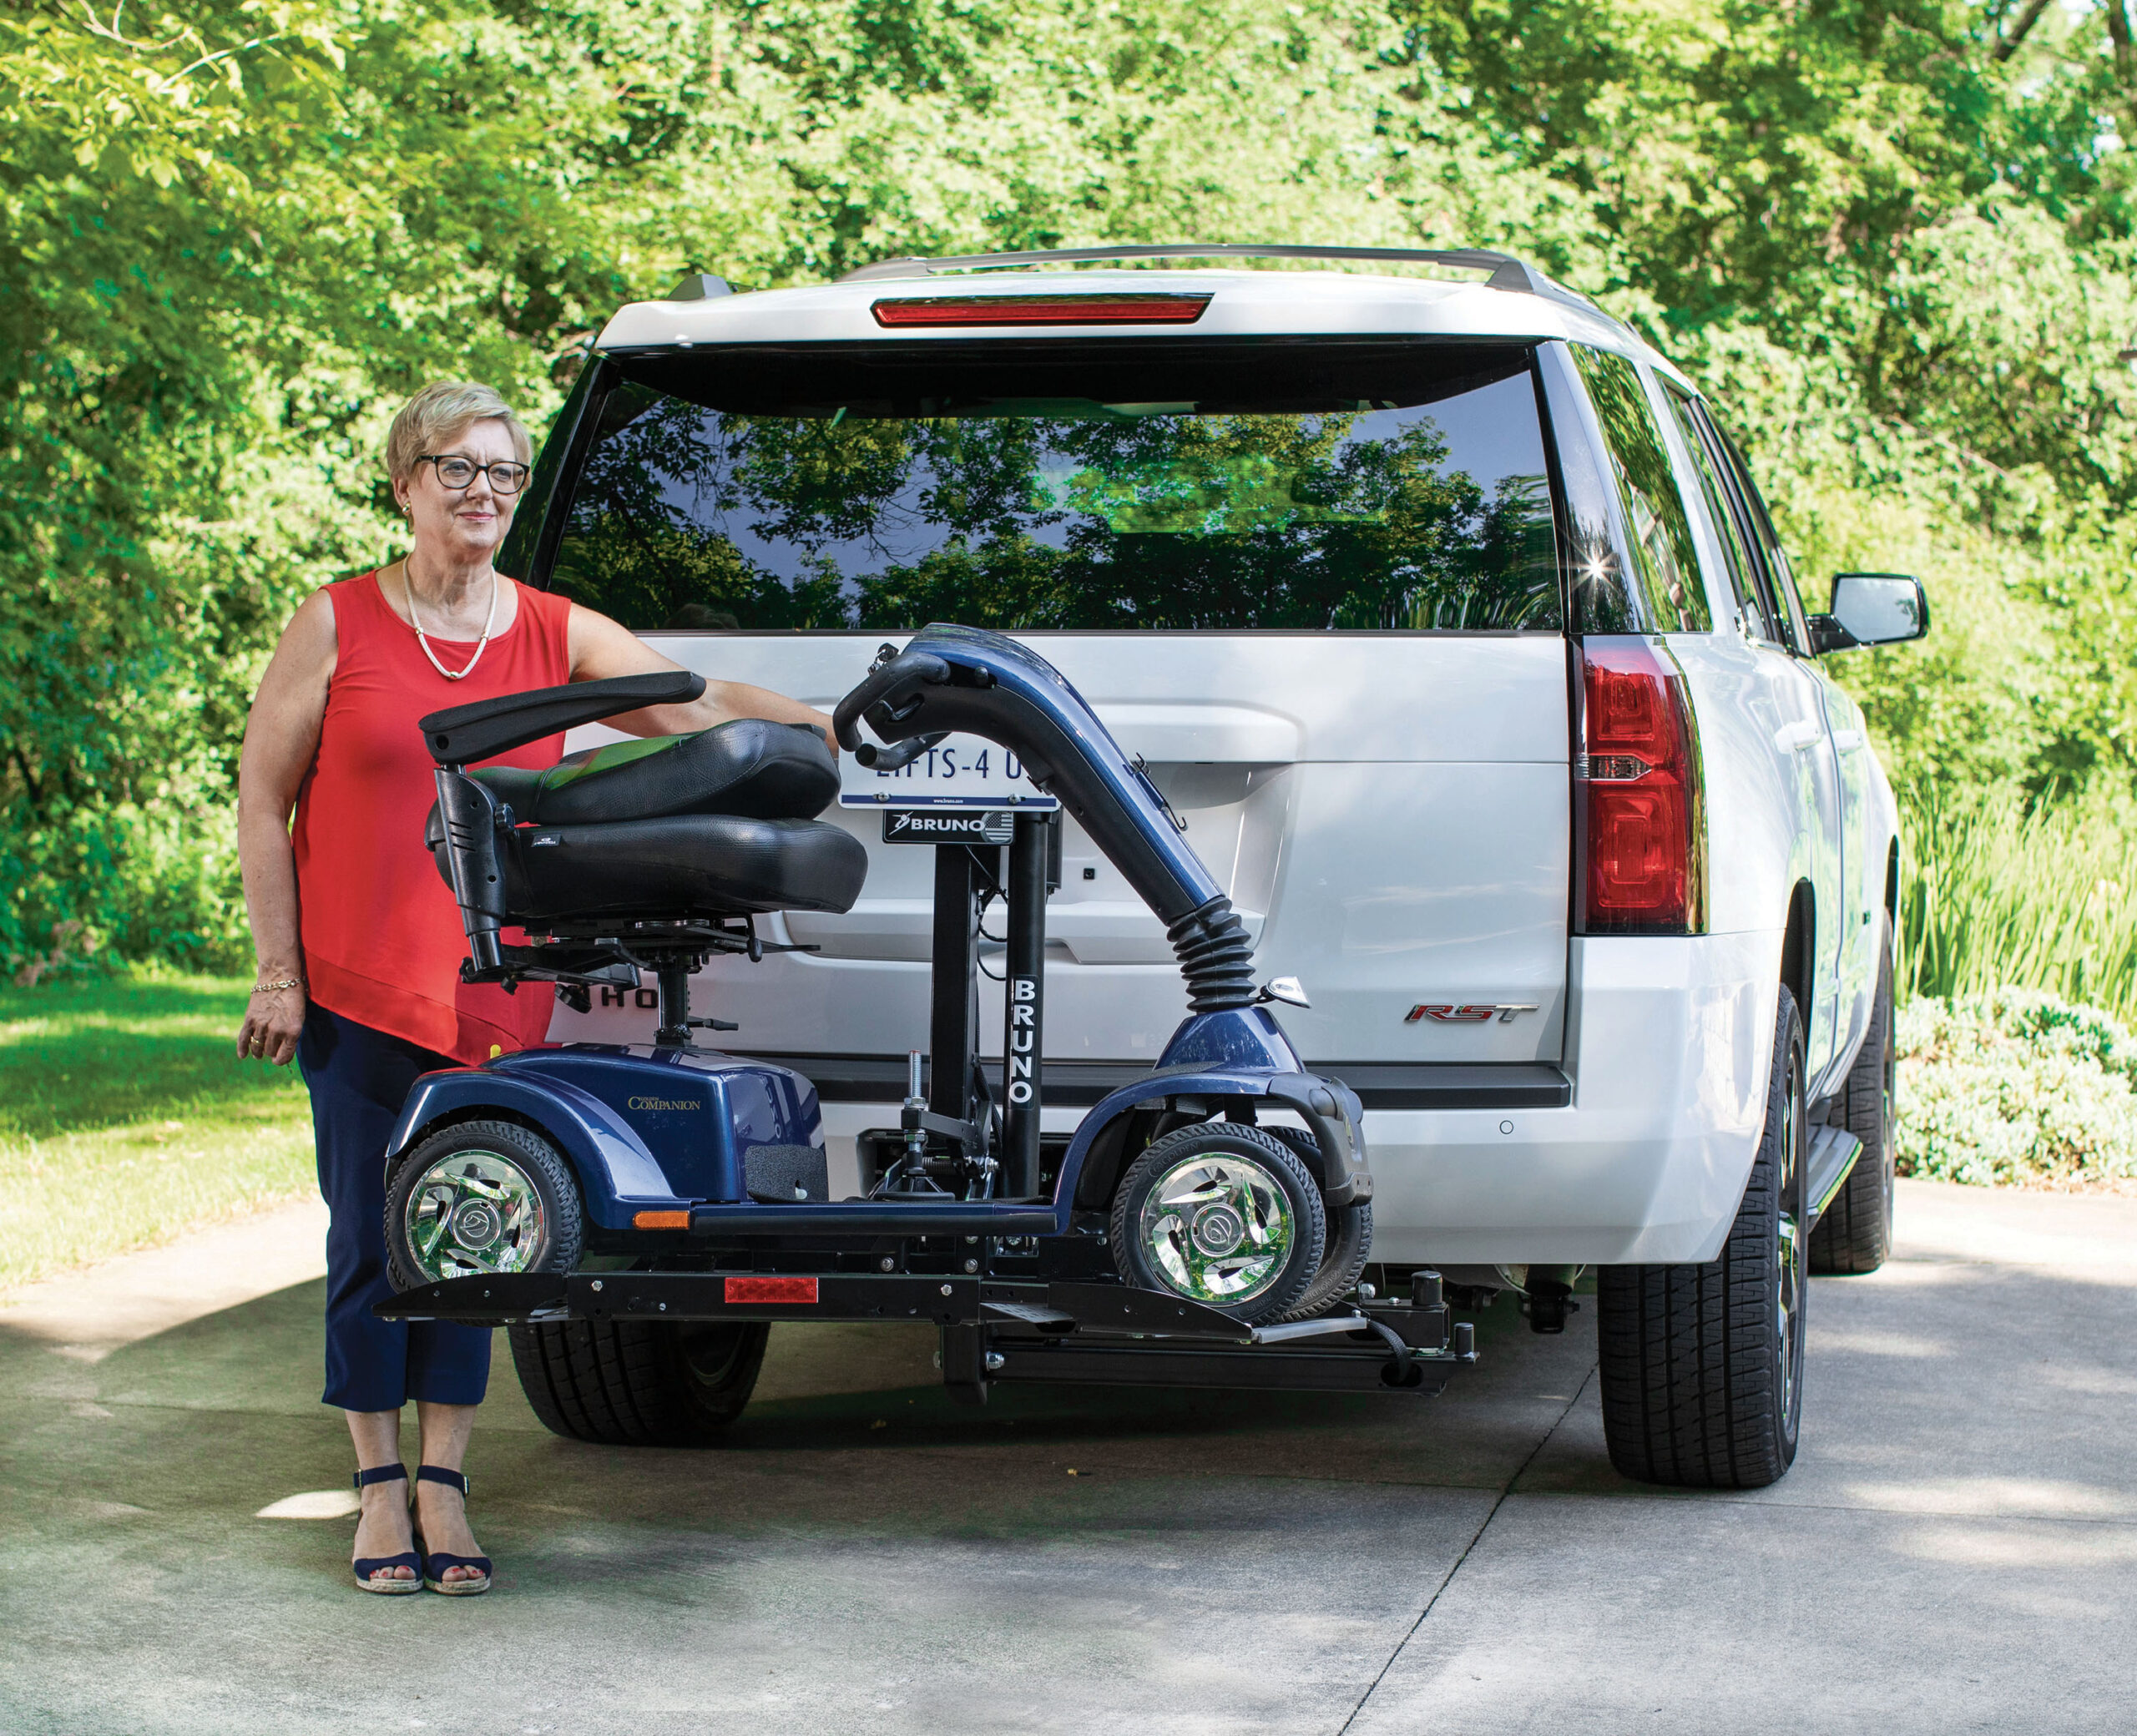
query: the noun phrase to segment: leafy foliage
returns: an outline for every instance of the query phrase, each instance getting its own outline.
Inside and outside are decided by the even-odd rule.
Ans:
[[[2137,1179],[2137,1042],[2125,1027],[2099,1009],[2036,992],[2006,990],[1951,998],[1923,998],[1901,1011],[1897,1037],[1901,1052],[1897,1165],[1902,1173],[1981,1185],[2124,1186]]]
[[[1905,806],[1899,901],[1902,991],[1931,997],[1991,992],[2015,982],[2129,1017],[2137,1014],[2137,887],[2130,879],[2129,825],[2098,800],[2043,809],[2009,786],[1980,799],[1934,792],[1910,798]]]

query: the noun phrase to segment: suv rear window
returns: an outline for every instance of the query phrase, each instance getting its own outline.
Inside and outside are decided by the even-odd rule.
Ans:
[[[549,584],[638,631],[818,628],[911,630],[934,619],[1017,629],[1558,630],[1562,617],[1546,458],[1528,350],[1509,346],[1282,341],[1248,347],[1203,345],[1070,346],[1004,342],[947,354],[945,346],[798,346],[619,358],[583,465],[570,486]]]

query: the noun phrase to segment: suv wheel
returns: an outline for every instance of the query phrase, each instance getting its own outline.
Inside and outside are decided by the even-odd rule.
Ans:
[[[1772,1484],[1786,1473],[1796,1454],[1801,1402],[1808,1239],[1801,1231],[1806,1209],[1807,1132],[1804,1098],[1802,1027],[1791,993],[1779,990],[1766,1124],[1740,1209],[1720,1258],[1704,1264],[1604,1267],[1598,1274],[1599,1366],[1606,1439],[1612,1463],[1623,1474],[1644,1482],[1678,1486],[1752,1488]]]
[[[544,1426],[562,1436],[606,1445],[694,1447],[714,1446],[747,1404],[760,1370],[770,1330],[767,1323],[622,1321],[518,1325],[508,1329],[515,1366],[530,1406]]]
[[[1894,1031],[1892,939],[1887,925],[1881,949],[1878,982],[1868,1028],[1841,1090],[1832,1103],[1827,1120],[1856,1135],[1863,1148],[1848,1178],[1817,1223],[1810,1244],[1811,1270],[1817,1274],[1849,1274],[1877,1270],[1888,1257],[1892,1237],[1895,1178],[1893,1138],[1896,1098],[1896,1034]]]

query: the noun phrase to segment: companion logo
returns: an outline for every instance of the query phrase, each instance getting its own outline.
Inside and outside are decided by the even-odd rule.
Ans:
[[[705,1108],[704,1100],[678,1100],[635,1095],[627,1100],[626,1108],[632,1111],[650,1112],[696,1111]]]
[[[1416,1023],[1427,1019],[1441,1023],[1474,1024],[1491,1022],[1495,1017],[1499,1022],[1511,1022],[1519,1014],[1538,1011],[1535,1003],[1422,1003],[1414,1006],[1405,1017],[1405,1023]]]

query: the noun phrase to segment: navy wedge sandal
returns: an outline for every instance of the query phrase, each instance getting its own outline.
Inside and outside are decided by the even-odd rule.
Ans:
[[[357,1558],[352,1563],[352,1571],[360,1589],[383,1595],[403,1595],[422,1590],[423,1565],[419,1555],[411,1550],[389,1557]],[[406,1468],[398,1462],[356,1471],[352,1484],[359,1493],[367,1486],[407,1478]],[[374,1579],[371,1576],[380,1572],[407,1566],[411,1571],[412,1577]]]
[[[473,1596],[486,1592],[491,1587],[492,1561],[486,1556],[465,1557],[444,1552],[426,1552],[422,1559],[422,1583],[432,1591],[447,1596]],[[417,1481],[430,1481],[457,1489],[466,1499],[470,1489],[469,1480],[462,1473],[427,1464],[418,1466]],[[455,1567],[475,1569],[478,1577],[448,1582],[442,1575]],[[419,1531],[416,1541],[420,1550],[424,1545]]]

